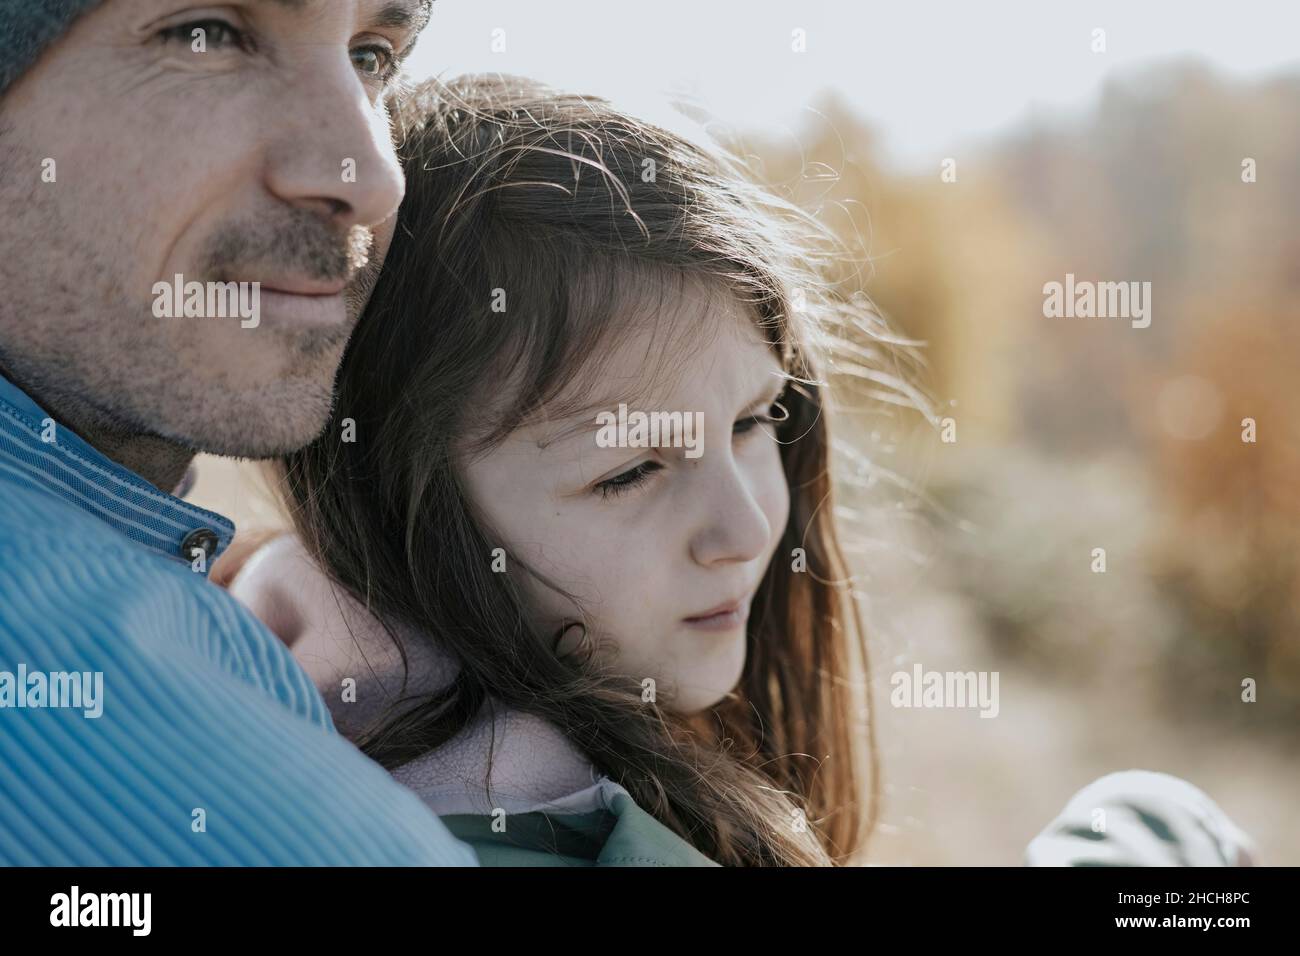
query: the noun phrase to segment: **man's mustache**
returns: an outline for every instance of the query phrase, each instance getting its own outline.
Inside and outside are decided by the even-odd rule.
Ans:
[[[270,220],[242,221],[221,226],[205,243],[199,260],[202,273],[216,281],[247,281],[274,282],[277,278],[296,277],[317,281],[353,283],[368,263],[374,239],[373,230],[363,226],[354,226],[344,232],[331,228],[317,216],[303,210],[286,217],[281,214],[273,224]]]

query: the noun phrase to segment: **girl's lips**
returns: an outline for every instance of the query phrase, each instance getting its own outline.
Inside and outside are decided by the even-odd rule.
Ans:
[[[744,625],[748,616],[748,600],[723,605],[702,614],[682,619],[683,623],[693,629],[714,632],[728,632]]]

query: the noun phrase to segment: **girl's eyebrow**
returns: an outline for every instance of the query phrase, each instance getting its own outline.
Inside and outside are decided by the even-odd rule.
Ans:
[[[584,433],[597,430],[600,426],[595,419],[595,414],[602,411],[610,411],[617,408],[619,401],[605,404],[595,404],[566,416],[565,419],[572,418],[573,422],[538,439],[535,445],[541,450]],[[760,389],[756,398],[737,416],[741,418],[753,415],[766,406],[773,404],[786,389],[787,379],[783,371],[773,374],[773,382]],[[635,407],[633,403],[624,399],[623,403],[631,408]]]
[[[753,414],[763,407],[773,404],[785,391],[788,380],[784,371],[774,374],[775,383],[761,390],[757,398],[741,413],[742,417]]]
[[[539,449],[544,450],[550,446],[570,439],[588,431],[596,431],[599,427],[596,418],[597,413],[604,411],[616,411],[620,403],[626,404],[629,408],[645,407],[648,403],[649,396],[647,392],[616,397],[602,402],[590,403],[568,412],[561,410],[556,418],[534,416],[532,421],[521,422],[521,428],[531,424],[554,424],[558,426],[553,431],[548,431],[537,440],[536,444]],[[641,383],[641,388],[646,389],[645,383]],[[570,424],[561,424],[572,420]]]
[[[590,431],[596,431],[600,426],[595,417],[598,412],[615,410],[620,402],[593,405],[563,417],[559,421],[573,420],[570,424],[547,433],[536,441],[537,448],[544,450],[553,445],[570,439]],[[625,399],[621,401],[630,408],[634,407],[633,403]]]

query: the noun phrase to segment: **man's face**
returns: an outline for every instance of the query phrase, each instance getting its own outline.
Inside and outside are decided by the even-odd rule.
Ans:
[[[203,6],[190,0],[110,0],[78,21],[0,100],[0,364],[41,402],[71,418],[164,437],[199,451],[264,458],[302,446],[316,436],[328,418],[334,375],[362,299],[356,281],[367,255],[383,257],[388,231],[370,229],[388,220],[403,196],[403,180],[393,149],[383,95],[392,70],[412,45],[424,17],[419,0],[248,0]],[[257,318],[167,315],[178,299],[157,285],[175,286],[178,274],[185,283],[260,283],[256,300],[249,285],[244,305],[259,304]]]

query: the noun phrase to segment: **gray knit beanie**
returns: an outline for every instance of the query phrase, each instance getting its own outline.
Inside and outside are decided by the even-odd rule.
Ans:
[[[0,0],[0,96],[12,82],[35,63],[45,48],[65,32],[76,18],[99,4],[103,0]]]

